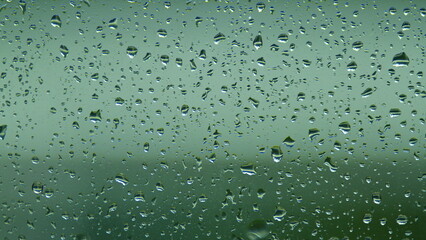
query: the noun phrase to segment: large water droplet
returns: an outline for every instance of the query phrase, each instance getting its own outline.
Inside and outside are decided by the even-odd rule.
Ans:
[[[0,125],[0,139],[3,140],[4,140],[6,135],[7,125]]]
[[[277,221],[282,221],[285,215],[286,215],[286,211],[285,209],[281,207],[277,207],[275,212],[273,216],[273,219]]]
[[[64,45],[60,45],[60,52],[64,58],[65,57],[69,54],[69,52],[68,48]]]
[[[54,15],[53,17],[52,15],[51,21],[51,25],[54,27],[60,27],[62,26],[62,22],[59,16],[58,15]]]
[[[136,47],[132,46],[128,46],[127,51],[126,49],[127,54],[130,58],[134,58],[138,51]]]
[[[219,44],[219,42],[225,40],[225,35],[221,33],[219,33],[215,35],[214,38],[214,42],[215,44]]]
[[[265,220],[254,220],[249,224],[248,229],[247,236],[249,240],[260,240],[266,238],[269,234],[270,233],[268,229],[267,224]]]
[[[253,46],[257,49],[258,49],[263,46],[263,42],[262,37],[261,35],[258,35],[254,38],[253,42]]]
[[[102,120],[101,115],[101,111],[99,110],[95,111],[92,111],[89,116],[90,121],[95,122],[93,123],[100,122]]]
[[[240,169],[243,174],[250,175],[254,175],[256,174],[256,170],[255,169],[254,164],[250,163],[251,164],[246,164],[241,166]]]
[[[407,56],[405,52],[402,52],[397,54],[393,57],[392,62],[393,66],[398,67],[404,67],[408,66],[410,61],[408,56]]]
[[[42,183],[38,181],[35,181],[32,185],[32,191],[37,194],[41,194],[43,191],[43,187],[44,187]]]
[[[273,146],[271,149],[271,155],[274,161],[275,162],[279,162],[281,161],[283,157],[283,153],[280,147],[281,146]]]
[[[283,144],[288,147],[293,147],[295,143],[295,142],[289,135],[288,137],[284,139]]]
[[[339,130],[343,132],[341,133],[347,134],[351,129],[351,127],[349,123],[345,121],[346,122],[341,122],[339,125]]]
[[[125,186],[129,183],[129,179],[128,181],[127,177],[125,177],[123,173],[120,173],[115,176],[115,181],[118,183],[123,184],[121,185]]]

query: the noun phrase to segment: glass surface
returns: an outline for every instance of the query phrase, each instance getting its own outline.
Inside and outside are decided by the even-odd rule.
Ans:
[[[357,1],[353,0],[271,1],[192,1],[86,0],[60,1],[2,0],[0,6],[0,172],[0,239],[325,239],[423,239],[426,234],[426,172],[425,83],[426,3],[422,1]]]

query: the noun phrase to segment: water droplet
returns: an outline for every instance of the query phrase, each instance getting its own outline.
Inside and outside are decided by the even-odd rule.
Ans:
[[[362,97],[365,98],[370,96],[375,90],[376,89],[368,88],[364,90],[361,94]]]
[[[422,17],[425,17],[426,15],[426,8],[420,8],[420,13]]]
[[[144,192],[140,191],[136,193],[134,197],[134,200],[137,202],[145,202],[145,198],[143,193]]]
[[[315,137],[319,135],[320,131],[320,130],[316,128],[311,128],[313,129],[309,129],[308,134],[308,136],[312,142],[313,139],[315,139]]]
[[[280,34],[278,37],[278,42],[280,42],[284,43],[288,41],[289,36],[286,34]]]
[[[277,221],[282,221],[287,212],[286,211],[285,209],[281,207],[277,207],[275,212],[273,216],[273,219]]]
[[[359,41],[357,41],[353,43],[352,46],[353,50],[357,51],[361,49],[363,46],[363,42]]]
[[[167,36],[167,31],[164,29],[159,29],[157,32],[158,36],[162,38],[168,37]]]
[[[3,140],[5,139],[7,129],[7,125],[0,125],[0,139]]]
[[[120,97],[117,97],[115,100],[115,104],[119,106],[123,105],[125,102],[125,100]]]
[[[52,198],[54,194],[54,190],[51,188],[47,188],[44,190],[44,194],[46,198]]]
[[[108,214],[109,213],[116,211],[118,207],[117,203],[113,203],[109,206],[108,210]]]
[[[32,185],[32,191],[36,194],[41,194],[43,191],[44,186],[43,185],[41,182],[37,181],[35,181]]]
[[[80,129],[79,123],[76,121],[75,120],[72,124],[72,127],[76,129]]]
[[[399,117],[401,114],[401,110],[398,108],[392,108],[391,110],[390,108],[389,114],[391,118]]]
[[[165,190],[164,185],[163,187],[162,182],[161,184],[160,182],[156,184],[156,190],[161,192]]]
[[[392,7],[389,9],[389,13],[392,15],[395,15],[397,11],[398,10],[394,7]]]
[[[262,199],[265,195],[266,193],[264,189],[258,189],[257,193],[257,197],[260,199]]]
[[[183,60],[180,58],[176,58],[175,63],[176,61],[176,65],[179,67],[182,67],[183,63]]]
[[[367,224],[371,223],[372,219],[372,215],[370,213],[366,213],[363,218],[363,222],[366,224]]]
[[[161,60],[162,64],[167,65],[169,63],[170,59],[168,55],[161,55],[160,58],[160,62]]]
[[[199,202],[204,203],[208,200],[208,197],[204,195],[202,195],[198,198]]]
[[[331,157],[326,157],[326,159],[324,161],[324,165],[328,166],[331,172],[336,172],[338,168],[334,161],[332,161]]]
[[[164,3],[164,7],[168,9],[169,8],[171,7],[171,2],[169,1],[165,1]]]
[[[26,1],[22,0],[20,0],[19,3],[19,7],[20,7],[23,14],[25,14],[27,9],[27,5]]]
[[[128,56],[132,59],[133,58],[134,58],[138,51],[138,49],[136,47],[132,46],[128,46],[126,51]]]
[[[142,60],[145,61],[149,60],[151,56],[151,53],[149,52],[147,52],[145,56],[144,56]]]
[[[258,49],[263,46],[263,42],[262,37],[261,35],[258,35],[254,38],[253,42],[253,46],[257,49]]]
[[[266,5],[264,3],[260,2],[259,1],[256,5],[256,7],[259,13],[260,12],[261,12],[265,9]]]
[[[408,66],[410,61],[408,56],[407,56],[405,52],[402,52],[395,55],[394,56],[392,60],[392,63],[394,67],[404,67]]]
[[[145,152],[149,152],[149,150],[150,146],[148,142],[145,142],[143,147],[144,151]]]
[[[199,27],[199,25],[203,20],[203,18],[198,16],[196,17],[195,18],[195,23],[196,27]]]
[[[339,125],[339,130],[343,132],[342,133],[346,134],[349,133],[350,129],[351,131],[351,127],[349,123],[345,121],[346,122],[341,122]]]
[[[258,108],[258,107],[260,103],[259,101],[251,97],[247,100],[252,104],[252,105],[254,108]]]
[[[372,197],[373,203],[378,204],[382,203],[381,202],[381,194],[378,192],[376,192],[372,194]]]
[[[411,26],[409,22],[408,21],[404,21],[401,27],[403,31],[405,31],[410,30]]]
[[[180,108],[182,116],[186,116],[188,114],[189,110],[189,106],[185,104],[184,103],[181,107],[181,110]]]
[[[99,122],[103,119],[101,117],[101,113],[100,109],[96,111],[91,111],[90,115],[89,116],[90,121],[94,122],[95,123]]]
[[[408,223],[408,219],[406,215],[399,214],[396,220],[396,221],[398,225],[406,225]]]
[[[409,141],[409,145],[411,146],[415,146],[418,141],[418,139],[413,137],[414,138],[410,138]]]
[[[347,66],[347,71],[355,71],[357,69],[357,65],[355,61],[351,61]]]
[[[69,53],[69,52],[68,48],[64,45],[60,45],[60,52],[63,57],[66,57]]]
[[[289,135],[288,137],[284,139],[283,144],[288,147],[293,147],[295,143],[295,142]]]
[[[254,175],[256,174],[256,170],[255,169],[254,164],[250,163],[251,164],[246,164],[241,166],[240,169],[243,174],[246,174],[252,176],[250,175]]]
[[[117,20],[118,19],[115,18],[111,19],[108,23],[108,27],[111,29],[117,29],[118,27]]]
[[[206,53],[205,49],[202,49],[200,52],[198,57],[200,58],[198,59],[205,60],[207,56],[206,57]]]
[[[274,161],[275,162],[279,162],[281,161],[283,157],[283,153],[280,147],[281,146],[273,146],[271,149],[271,155]]]
[[[215,35],[214,38],[214,43],[216,44],[220,44],[218,43],[226,39],[225,35],[221,33],[219,33]]]
[[[265,220],[258,220],[260,219],[252,221],[248,226],[248,229],[247,236],[249,240],[260,240],[265,238],[269,235],[270,231],[269,232],[267,224]]]
[[[190,67],[191,71],[195,71],[197,68],[197,66],[194,60],[195,59],[190,59]]]
[[[266,60],[262,57],[261,57],[257,59],[257,62],[259,66],[265,66],[266,64]]]
[[[57,15],[53,15],[51,19],[51,25],[54,27],[59,27],[59,29],[62,25],[62,22],[59,16]]]
[[[120,173],[115,176],[115,181],[118,183],[123,184],[121,185],[125,186],[129,183],[129,179],[128,181],[127,177],[125,177],[123,173]]]

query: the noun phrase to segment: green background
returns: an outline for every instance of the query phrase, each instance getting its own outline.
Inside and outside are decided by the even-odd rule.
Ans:
[[[5,239],[260,239],[407,239],[422,239],[426,233],[425,227],[425,95],[425,3],[421,1],[239,1],[170,1],[170,5],[163,1],[9,1],[1,1],[0,40],[0,121],[4,136],[0,143],[1,172],[0,177],[0,238]],[[258,218],[266,222],[267,237],[249,238],[250,224]],[[409,57],[409,65],[397,66],[393,61],[394,56],[403,52]],[[274,161],[271,154],[273,146],[278,146],[283,154],[281,162]],[[252,164],[256,175],[242,174],[241,166]],[[273,217],[277,209],[285,209],[286,215],[279,221]],[[43,185],[42,193],[36,194],[31,188],[36,181]],[[258,50],[252,42],[260,34],[263,44]],[[127,55],[127,47],[135,47],[138,53],[132,58]],[[345,134],[338,126],[346,121],[351,130]],[[54,14],[60,17],[60,27],[50,23]],[[295,141],[291,148],[282,143],[288,136]],[[92,121],[90,114],[99,110],[100,121]],[[142,191],[146,201],[135,201],[135,194]],[[408,219],[402,226],[396,222],[401,214]],[[401,115],[392,118],[390,110],[400,109]],[[123,185],[116,181],[117,174],[129,182]],[[381,195],[380,205],[373,202],[373,194]],[[361,96],[368,87],[374,90],[370,96]],[[225,38],[217,43],[213,38],[221,33]],[[363,43],[359,50],[352,48],[357,40]],[[373,217],[370,223],[363,222],[368,213]],[[287,41],[278,41],[281,34],[289,36]],[[310,137],[308,132],[319,129],[318,135]],[[188,114],[182,114],[183,105],[189,106]],[[351,61],[356,63],[356,69],[347,69]],[[177,57],[183,60],[183,66],[176,65]],[[159,30],[166,30],[167,36],[159,36]],[[263,198],[258,197],[259,190],[266,193]],[[64,45],[69,53],[60,53]],[[199,57],[203,49],[207,57]],[[166,55],[170,62],[162,62]],[[383,226],[379,219],[387,219]]]

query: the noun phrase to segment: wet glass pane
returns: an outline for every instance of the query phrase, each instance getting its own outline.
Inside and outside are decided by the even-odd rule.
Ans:
[[[396,1],[314,0],[310,1],[190,0],[184,1],[92,0],[54,1],[6,0],[0,2],[0,197],[0,239],[331,239],[423,239],[425,235],[426,149],[425,57],[426,5],[422,0]]]

